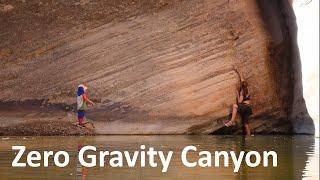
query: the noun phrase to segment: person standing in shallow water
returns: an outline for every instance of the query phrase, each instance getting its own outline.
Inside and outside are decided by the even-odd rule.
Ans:
[[[228,127],[229,127],[235,124],[235,120],[237,113],[239,113],[241,118],[242,124],[243,132],[245,132],[245,135],[250,136],[251,134],[250,128],[249,125],[249,116],[252,115],[252,108],[250,102],[251,97],[250,96],[248,88],[248,84],[247,81],[245,81],[243,77],[235,67],[232,69],[236,72],[240,79],[240,88],[238,89],[237,96],[237,103],[232,105],[234,106],[232,108],[232,113],[231,120],[224,125]]]
[[[87,108],[87,107],[89,104],[93,106],[95,104],[88,98],[87,91],[87,87],[81,84],[81,85],[78,86],[77,93],[77,101],[78,125],[83,126],[84,126],[85,111]]]

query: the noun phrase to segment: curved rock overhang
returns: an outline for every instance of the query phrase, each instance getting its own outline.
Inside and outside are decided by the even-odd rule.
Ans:
[[[292,6],[292,2],[285,0],[258,0],[256,1],[261,12],[261,15],[265,25],[265,29],[269,32],[270,38],[270,56],[271,60],[274,65],[275,79],[279,93],[281,94],[281,99],[287,110],[288,118],[292,124],[293,130],[294,133],[309,134],[314,134],[315,129],[313,121],[308,113],[303,95],[301,64],[300,56],[297,41],[297,27],[296,18]]]

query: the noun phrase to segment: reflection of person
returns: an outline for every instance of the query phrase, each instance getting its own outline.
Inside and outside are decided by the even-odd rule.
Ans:
[[[248,171],[248,166],[245,164],[243,164],[239,170],[238,174],[237,172],[238,178],[240,180],[245,180],[249,179],[248,176],[249,172]],[[247,138],[242,137],[240,143],[241,144],[237,146],[239,147],[239,152],[243,151],[247,152],[248,150],[246,146],[246,144]]]
[[[84,126],[85,111],[87,108],[88,104],[92,105],[93,107],[94,103],[88,98],[87,91],[87,87],[81,84],[81,85],[78,86],[77,95],[77,102],[78,120],[78,124],[82,126]]]
[[[248,84],[243,78],[243,77],[235,67],[234,69],[235,71],[238,75],[240,79],[240,87],[237,93],[237,103],[233,105],[232,112],[231,120],[224,125],[228,127],[231,126],[235,124],[235,119],[238,111],[240,115],[241,117],[243,130],[247,136],[251,134],[249,126],[249,117],[252,113],[252,109],[250,103],[250,96],[248,88]]]
[[[76,179],[86,180],[87,175],[88,173],[87,168],[81,165],[79,161],[80,160],[77,160],[76,169],[76,177],[77,177]],[[83,146],[79,144],[78,147],[78,155],[79,153],[79,152],[82,147]],[[78,157],[77,159],[79,159]]]

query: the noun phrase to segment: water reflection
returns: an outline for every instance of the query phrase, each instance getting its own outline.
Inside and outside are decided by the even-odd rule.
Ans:
[[[76,179],[79,180],[84,180],[88,179],[86,178],[88,174],[88,168],[84,166],[82,166],[80,162],[78,161],[80,160],[76,160],[77,164],[76,162]],[[78,144],[78,145],[77,151],[79,155],[79,153],[80,149],[84,146],[82,144]],[[77,154],[77,159],[79,159],[78,156]]]
[[[312,136],[258,136],[246,138],[239,136],[99,136],[95,137],[31,137],[24,139],[21,137],[12,137],[0,140],[0,179],[18,179],[22,177],[25,179],[41,179],[45,178],[56,179],[157,179],[161,178],[180,179],[212,179],[214,178],[221,179],[300,179],[308,174],[313,178],[318,179],[319,175],[318,168],[320,167],[306,166],[307,161],[314,156],[318,157],[318,151],[314,151],[315,147],[315,138]],[[174,151],[169,168],[168,172],[162,174],[160,165],[157,168],[136,166],[134,169],[126,166],[122,168],[111,168],[110,166],[90,168],[84,168],[78,161],[78,152],[81,147],[87,145],[92,145],[96,146],[98,150],[118,150],[122,151],[127,150],[131,152],[138,150],[141,144],[160,150],[167,152],[170,150]],[[197,147],[199,151],[206,150],[211,152],[224,150],[237,152],[254,150],[261,153],[266,150],[271,151],[276,151],[278,155],[278,167],[270,167],[266,168],[261,166],[254,168],[242,165],[238,173],[233,173],[233,166],[231,161],[229,161],[230,167],[187,168],[183,165],[180,158],[181,152],[184,147],[189,145],[193,145]],[[11,163],[14,157],[14,152],[11,151],[11,145],[26,145],[28,151],[35,150],[66,150],[70,155],[70,164],[65,168],[59,168],[49,164],[49,168],[12,168]],[[199,157],[194,154],[189,157],[195,160]],[[52,157],[49,162],[54,162]],[[22,161],[25,161],[25,156]]]

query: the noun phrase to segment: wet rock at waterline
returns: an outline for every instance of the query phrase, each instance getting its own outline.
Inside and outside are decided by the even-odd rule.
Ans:
[[[95,123],[95,131],[99,134],[240,134],[239,125],[232,128],[223,128],[223,123],[228,117],[231,105],[235,103],[236,87],[239,81],[231,66],[237,66],[249,83],[254,114],[250,120],[250,126],[255,134],[265,134],[314,133],[314,125],[307,112],[302,93],[300,58],[296,40],[296,21],[290,4],[287,0],[276,1],[213,0],[135,1],[126,0],[122,1],[43,1],[34,2],[16,2],[11,4],[14,8],[1,14],[0,22],[3,26],[0,30],[0,57],[2,70],[0,72],[0,101],[4,104],[11,102],[18,104],[30,101],[44,101],[48,106],[57,104],[63,109],[75,104],[75,89],[81,82],[89,86],[89,94],[98,103],[88,111],[87,117]],[[39,102],[39,112],[44,109]],[[1,122],[6,119],[2,113]],[[1,111],[6,111],[4,106]]]

